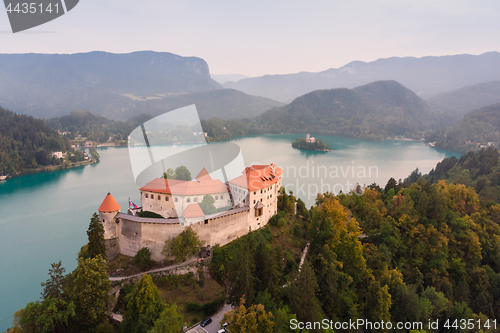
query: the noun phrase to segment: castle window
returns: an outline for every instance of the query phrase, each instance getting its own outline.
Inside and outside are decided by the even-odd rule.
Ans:
[[[261,216],[263,213],[263,208],[256,208],[255,211],[255,216]]]
[[[262,188],[260,191],[261,195],[263,192]]]
[[[256,200],[254,200],[253,202],[255,205],[256,201]]]
[[[178,198],[176,197],[174,201],[177,202],[178,202]]]
[[[264,200],[261,198],[260,201],[261,202]]]
[[[194,202],[198,202],[198,198],[196,196],[194,199]]]
[[[146,198],[148,198],[148,194],[146,192],[145,197]]]
[[[188,202],[186,203],[188,203],[192,202],[191,201],[190,197],[189,199],[188,197],[186,201]]]
[[[215,198],[215,200],[218,200],[218,195],[216,195]]]
[[[159,195],[158,194],[157,200],[161,200],[161,196]]]
[[[167,195],[165,198],[165,201],[169,201],[169,197]]]
[[[254,195],[256,195],[256,191],[254,191]]]

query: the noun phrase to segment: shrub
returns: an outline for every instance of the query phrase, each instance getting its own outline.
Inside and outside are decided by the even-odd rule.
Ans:
[[[139,250],[134,258],[134,261],[136,265],[137,266],[143,270],[144,270],[150,267],[154,264],[153,260],[151,258],[151,254],[150,250],[146,247],[144,247]]]
[[[188,301],[186,304],[187,311],[190,312],[196,312],[200,311],[201,307],[202,307],[198,302],[194,302]]]
[[[148,211],[142,211],[138,213],[137,212],[137,216],[145,218],[162,218],[164,217],[154,212]]]

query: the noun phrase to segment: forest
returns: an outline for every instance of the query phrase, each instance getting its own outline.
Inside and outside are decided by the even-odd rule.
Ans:
[[[78,160],[83,160],[83,154],[77,154],[71,147],[69,139],[61,136],[47,125],[44,120],[36,119],[30,116],[22,115],[0,108],[0,173],[6,173],[10,175],[14,175],[19,172],[27,172],[42,166],[61,163],[51,156],[53,151],[71,152],[75,154],[73,159]]]
[[[452,126],[447,128],[431,131],[426,134],[426,142],[435,142],[435,147],[456,152],[463,153],[473,150],[478,150],[482,145],[486,145],[490,142],[496,145],[500,142],[500,120],[499,115],[500,107],[500,103],[496,103],[470,112]]]

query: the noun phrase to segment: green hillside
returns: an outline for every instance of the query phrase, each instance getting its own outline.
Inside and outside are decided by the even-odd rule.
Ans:
[[[140,113],[144,113],[155,116],[195,103],[200,119],[209,119],[215,117],[223,119],[248,118],[252,118],[259,115],[272,108],[281,106],[285,104],[264,97],[252,96],[236,90],[230,89],[223,89],[213,91],[165,96],[160,99],[138,100],[131,100],[127,98],[124,100],[119,100],[117,104],[101,109],[99,104],[87,109],[93,110],[97,113],[112,119],[127,119]]]
[[[485,146],[489,143],[493,143],[497,145],[500,140],[500,103],[497,103],[469,112],[459,121],[449,128],[431,132],[426,135],[426,141],[435,145],[435,147],[462,153],[480,148]]]
[[[352,89],[343,88],[327,90],[317,90],[297,98],[291,103],[279,108],[274,108],[258,116],[253,120],[238,119],[227,121],[216,119],[202,121],[203,127],[211,140],[226,140],[233,136],[260,134],[300,133],[309,133],[353,137],[371,140],[383,140],[390,137],[401,136],[409,138],[419,139],[424,131],[440,128],[451,124],[452,118],[441,113],[434,112],[424,101],[411,91],[395,81],[379,81]]]
[[[297,98],[291,103],[281,108],[271,110],[256,118],[257,123],[264,126],[271,133],[312,132],[322,134],[329,134],[375,140],[382,140],[389,137],[402,136],[413,138],[420,138],[421,132],[429,129],[442,127],[450,123],[449,117],[433,112],[422,99],[395,81],[380,81],[352,89],[345,88],[328,90],[318,90]]]
[[[60,136],[57,132],[49,127],[44,120],[36,119],[30,116],[22,115],[0,108],[0,173],[6,173],[11,176],[18,173],[27,172],[34,169],[56,163],[50,153],[56,151],[60,151],[64,152],[71,151],[69,140]]]
[[[118,140],[125,140],[136,125],[134,121],[124,122],[111,120],[101,116],[95,115],[88,111],[74,111],[68,115],[47,120],[47,124],[52,128],[64,132],[71,132],[67,135],[72,139],[76,136],[80,135],[93,141],[100,142],[107,142],[110,136]]]
[[[482,107],[500,102],[500,81],[495,81],[493,82],[481,83],[476,85],[464,87],[460,89],[435,95],[425,101],[433,108],[442,111],[445,113],[455,117],[460,118],[468,112],[472,110],[476,110]]]

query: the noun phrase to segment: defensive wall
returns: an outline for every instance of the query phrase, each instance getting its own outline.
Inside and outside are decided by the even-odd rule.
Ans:
[[[166,241],[177,236],[185,230],[178,219],[143,218],[127,214],[117,212],[112,216],[108,215],[103,222],[108,225],[115,224],[115,234],[113,238],[106,238],[106,245],[108,259],[112,259],[119,253],[129,256],[134,256],[141,248],[146,247],[150,249],[153,260],[160,261],[165,257],[161,254]],[[243,207],[234,209],[217,214],[206,216],[205,220],[190,225],[197,234],[200,240],[204,241],[206,245],[214,246],[216,244],[222,246],[229,243],[233,240],[246,234],[251,230],[255,230],[257,227],[250,217],[250,207]]]

